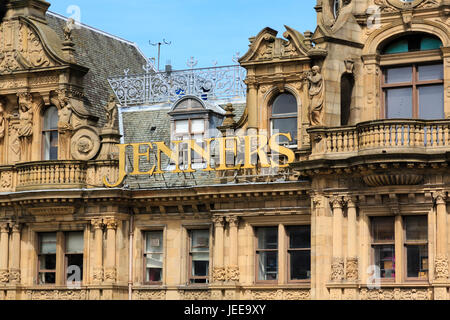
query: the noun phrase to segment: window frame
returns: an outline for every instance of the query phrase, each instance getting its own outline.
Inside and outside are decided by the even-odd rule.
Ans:
[[[209,119],[204,117],[193,117],[195,118],[179,119],[173,119],[173,126],[172,141],[183,141],[196,140],[195,137],[201,135],[203,139],[207,138],[207,134],[209,122]],[[180,168],[187,168],[188,164],[187,162],[188,160],[187,150],[190,149],[186,146],[186,142],[180,144],[180,158],[181,158],[179,162]],[[192,128],[192,122],[196,120],[203,120],[204,127],[203,132],[194,132]],[[206,164],[206,161],[202,157],[192,150],[191,151],[191,160],[192,164],[195,163]],[[185,133],[177,133],[177,121],[188,121],[188,131]],[[205,148],[205,142],[202,141],[199,145],[203,148]],[[188,137],[188,140],[184,140],[183,137]]]
[[[212,242],[211,241],[212,237],[211,228],[210,226],[204,227],[192,227],[187,229],[187,236],[188,244],[187,248],[188,254],[188,263],[187,261],[188,271],[187,284],[190,286],[207,286],[211,284],[212,268],[213,263],[211,255],[212,251],[211,252],[211,247]],[[193,264],[192,255],[193,252],[191,251],[192,247],[192,231],[205,231],[207,230],[209,235],[208,238],[208,275],[203,277],[196,277],[192,275],[192,268]],[[200,283],[190,282],[193,280],[201,280],[204,279],[207,281],[204,283]]]
[[[441,84],[444,88],[445,79],[439,80],[419,80],[419,74],[418,69],[422,66],[442,64],[444,69],[444,65],[442,60],[436,60],[427,62],[418,61],[396,65],[381,65],[382,72],[381,73],[381,115],[382,119],[393,120],[400,118],[388,118],[388,108],[386,99],[387,97],[387,92],[389,89],[410,88],[412,89],[412,119],[419,119],[419,88],[428,85],[437,85]],[[387,69],[401,68],[399,67],[408,67],[412,68],[412,77],[411,82],[391,83],[386,83]],[[423,51],[414,52],[419,54]],[[444,115],[445,113],[445,103],[444,105]],[[398,54],[390,54],[394,56]],[[404,53],[400,53],[402,56]],[[445,87],[444,89],[444,95],[445,93]]]
[[[53,286],[58,285],[57,282],[58,259],[58,232],[56,231],[44,231],[42,232],[37,232],[37,271],[36,284],[40,286]],[[54,255],[55,255],[55,269],[41,269],[41,256],[45,256],[50,254],[42,254],[41,251],[41,235],[44,234],[52,234],[54,233],[55,235],[55,241],[56,251]],[[43,273],[53,273],[55,278],[55,283],[41,283],[40,278],[40,274]]]
[[[34,233],[35,233],[36,255],[37,260],[36,263],[36,276],[35,285],[40,286],[68,286],[67,281],[67,267],[68,269],[67,261],[66,238],[66,234],[72,232],[81,232],[83,235],[83,266],[81,275],[82,279],[80,282],[76,282],[76,284],[82,286],[85,280],[84,274],[85,272],[86,260],[85,249],[86,241],[85,229],[81,229],[77,230],[35,230]],[[40,235],[47,233],[56,233],[56,250],[55,257],[56,255],[55,270],[55,283],[40,283],[40,279],[39,274],[43,272],[53,272],[53,270],[45,269],[40,269],[40,249]],[[61,281],[58,284],[58,278]],[[58,274],[63,271],[62,275]]]
[[[430,280],[430,267],[429,240],[428,215],[402,215],[403,235],[403,241],[402,252],[404,259],[403,270],[405,281],[412,282],[426,282]],[[427,277],[422,279],[418,277],[408,277],[408,263],[407,246],[410,245],[415,245],[419,246],[426,245],[427,249],[428,269],[427,273]],[[406,217],[425,217],[426,223],[427,234],[427,238],[425,241],[419,240],[421,241],[413,240],[415,241],[409,240],[408,242],[406,235],[407,230],[406,229]]]
[[[150,230],[152,229],[148,230],[142,230],[143,238],[142,236],[143,247],[142,245],[143,250],[142,254],[143,258],[143,279],[142,283],[145,285],[155,285],[159,286],[163,285],[164,281],[165,259],[165,233],[164,229],[158,229]],[[163,264],[161,273],[162,273],[161,277],[161,281],[146,281],[147,275],[146,259],[146,255],[150,253],[147,250],[146,246],[147,240],[147,234],[152,232],[158,232],[162,233],[162,249],[163,251],[161,253],[157,252],[157,254],[161,254],[162,256]]]
[[[395,237],[396,233],[396,229],[395,216],[388,215],[384,216],[370,216],[370,237],[371,259],[371,264],[376,266],[375,261],[375,246],[393,246],[394,250],[394,257],[396,253]],[[392,240],[374,241],[373,224],[373,218],[392,218],[394,227],[394,239]],[[398,262],[398,257],[395,257],[395,268],[394,266],[395,277],[388,278],[384,278],[380,277],[379,280],[385,283],[395,283],[398,276],[397,268],[398,266],[397,260]]]
[[[286,266],[287,272],[286,271],[287,277],[287,283],[310,283],[311,281],[312,274],[310,278],[308,279],[296,280],[292,280],[291,277],[291,257],[290,252],[293,251],[309,251],[310,253],[310,270],[308,270],[312,273],[311,262],[311,225],[305,224],[300,224],[298,225],[284,225],[285,231],[285,237],[286,249],[287,259],[286,257],[287,263],[287,268]],[[290,248],[290,239],[289,228],[294,228],[297,227],[309,227],[310,239],[310,244],[309,248],[293,248],[295,249]]]
[[[270,135],[272,136],[274,135],[273,120],[286,119],[295,119],[297,132],[297,136],[292,138],[293,141],[288,143],[282,143],[283,146],[290,148],[296,148],[299,143],[299,131],[300,133],[299,126],[299,110],[298,99],[295,94],[294,94],[289,91],[282,92],[278,92],[270,99],[268,111],[269,111],[268,122],[268,126],[270,129]],[[296,106],[297,112],[293,113],[285,113],[278,115],[273,115],[273,106],[276,99],[283,94],[288,94],[293,96],[296,102]]]
[[[254,227],[255,255],[255,284],[277,284],[280,280],[280,255],[279,230],[279,226],[268,225],[266,226],[256,226]],[[277,279],[273,280],[259,280],[259,260],[260,252],[277,252]],[[271,228],[276,229],[277,233],[277,249],[259,249],[258,233],[257,230],[263,228]]]

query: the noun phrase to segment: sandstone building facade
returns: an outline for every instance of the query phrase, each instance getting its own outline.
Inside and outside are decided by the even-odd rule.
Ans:
[[[49,12],[49,3],[42,0],[12,0],[0,30],[0,299],[297,299],[417,300],[450,299],[448,209],[450,132],[450,0],[317,0],[317,30],[301,33],[287,26],[281,38],[274,29],[266,28],[250,40],[249,51],[238,60],[245,72],[245,99],[215,99],[208,82],[201,83],[201,95],[189,94],[178,88],[170,99],[157,102],[157,96],[167,94],[167,79],[178,80],[176,72],[157,73],[134,44]],[[147,142],[213,138],[210,132],[233,139],[232,133],[290,134],[293,139],[281,141],[296,156],[279,169],[264,166],[262,159],[253,167],[236,166],[238,155],[229,146],[227,169],[207,171],[203,159],[181,146],[179,159],[164,159],[161,167],[173,169],[175,161],[183,172],[148,174],[158,155],[151,153]],[[125,164],[118,157],[118,143],[129,146]],[[117,187],[105,187],[119,179],[122,164],[129,174]],[[156,78],[166,86],[157,87]],[[278,151],[268,150],[271,157]]]

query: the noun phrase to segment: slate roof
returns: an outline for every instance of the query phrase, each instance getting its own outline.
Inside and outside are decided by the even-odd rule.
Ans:
[[[125,107],[122,112],[122,116],[124,135],[124,143],[130,143],[151,142],[164,141],[168,146],[170,143],[170,116],[168,113],[173,105],[166,102],[166,104],[152,106],[153,110],[140,110],[129,112]],[[158,188],[187,187],[199,185],[211,185],[217,183],[216,172],[204,172],[198,169],[196,173],[190,174],[165,173],[164,175],[155,175],[149,178],[149,176],[128,176],[124,182],[132,189],[149,189]],[[236,123],[240,119],[245,109],[246,105],[242,103],[233,103]],[[163,156],[162,167],[168,166],[168,161],[167,157]],[[141,161],[141,172],[151,169],[143,165],[143,161]],[[218,106],[225,108],[225,104]],[[132,162],[128,160],[128,166]],[[154,131],[150,130],[154,127]]]
[[[75,45],[75,59],[77,63],[90,69],[84,78],[84,92],[91,105],[88,109],[91,113],[99,118],[99,126],[103,126],[106,120],[104,108],[112,91],[107,80],[109,77],[123,74],[125,69],[129,69],[131,73],[143,73],[142,66],[146,64],[147,60],[135,43],[124,40],[88,26],[82,24],[80,28],[73,30],[72,34]],[[63,29],[66,23],[67,18],[49,11],[46,15],[49,27],[55,31],[61,40],[64,40]]]

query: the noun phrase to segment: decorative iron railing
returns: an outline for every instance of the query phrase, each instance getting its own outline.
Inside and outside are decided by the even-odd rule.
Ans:
[[[117,98],[121,106],[128,106],[168,102],[173,102],[186,95],[191,95],[196,96],[205,100],[228,100],[245,98],[246,94],[246,86],[244,82],[246,75],[246,70],[238,65],[182,70],[178,71],[162,72],[156,73],[144,68],[146,72],[140,75],[128,75],[128,69],[123,76],[110,78],[108,79],[109,83]]]

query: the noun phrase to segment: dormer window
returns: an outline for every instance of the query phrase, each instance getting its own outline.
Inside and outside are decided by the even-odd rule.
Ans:
[[[42,137],[43,141],[42,146],[43,160],[58,160],[58,110],[55,106],[51,106],[44,111],[43,120],[43,124]]]

